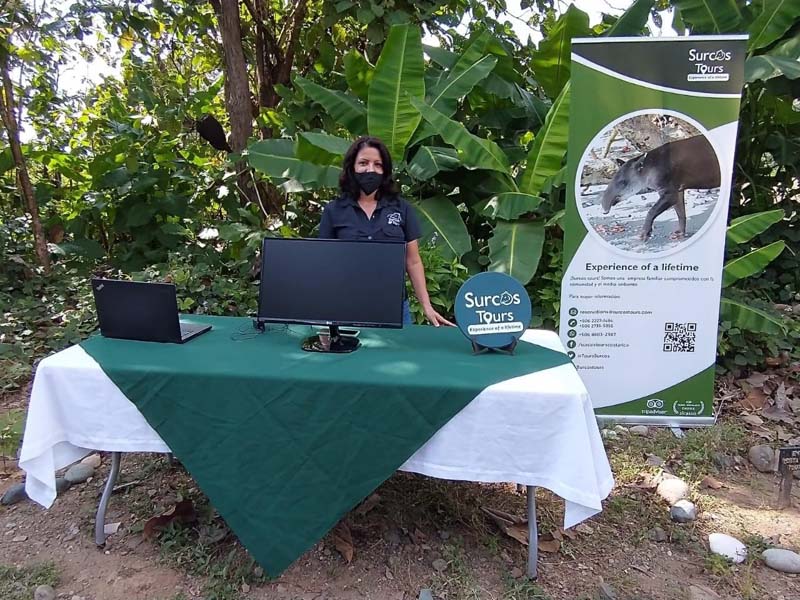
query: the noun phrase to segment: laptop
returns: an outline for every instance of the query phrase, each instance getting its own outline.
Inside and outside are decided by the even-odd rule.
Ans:
[[[144,341],[175,343],[184,343],[211,329],[211,325],[183,323],[179,319],[175,286],[171,284],[139,282],[93,278],[92,286],[101,333],[105,337]]]

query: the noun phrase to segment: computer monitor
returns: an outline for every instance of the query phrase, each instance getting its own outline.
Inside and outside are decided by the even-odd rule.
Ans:
[[[348,352],[356,349],[359,344],[357,338],[340,335],[339,326],[401,328],[405,280],[405,242],[361,241],[294,238],[265,238],[263,244],[258,316],[257,323],[293,323],[329,326],[329,335],[314,336],[305,341],[304,350],[315,351]]]

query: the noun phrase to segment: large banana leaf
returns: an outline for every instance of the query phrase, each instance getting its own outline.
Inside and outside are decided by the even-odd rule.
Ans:
[[[489,241],[489,253],[490,261],[489,270],[504,272],[514,277],[524,285],[531,280],[537,269],[541,256],[544,240],[544,223],[540,221],[534,222],[515,221],[511,222],[500,220],[495,227],[493,234]]]
[[[322,165],[341,163],[343,157],[351,145],[351,141],[339,137],[324,133],[310,132],[301,132],[297,138],[296,157],[303,160]]]
[[[796,59],[778,56],[774,56],[770,54],[761,54],[763,55],[752,56],[746,59],[744,73],[746,82],[750,83],[757,80],[766,80],[783,75],[789,79],[797,79],[800,75],[800,62]]]
[[[720,308],[720,316],[723,321],[727,321],[739,328],[758,333],[777,334],[785,333],[785,328],[782,322],[775,317],[759,309],[753,308],[731,299],[722,297]]]
[[[342,92],[325,88],[302,77],[297,76],[294,80],[304,93],[312,99],[320,104],[332,118],[345,127],[352,133],[356,135],[363,135],[367,129],[367,111],[362,102],[355,98]]]
[[[341,169],[335,166],[323,165],[318,165],[298,159],[294,153],[294,141],[287,139],[269,139],[256,142],[249,147],[248,160],[252,167],[272,177],[291,181],[291,190],[306,189],[315,189],[327,187],[337,187]]]
[[[676,0],[677,8],[684,23],[691,25],[693,34],[729,33],[738,29],[744,18],[743,10],[744,0]]]
[[[413,105],[427,122],[431,124],[444,141],[456,149],[460,160],[467,168],[495,170],[505,173],[509,172],[509,159],[495,142],[471,134],[461,123],[452,120],[420,100],[412,98]]]
[[[487,55],[463,69],[459,69],[460,61],[453,70],[445,79],[441,81],[430,91],[428,103],[448,117],[452,116],[456,112],[459,99],[467,95],[477,84],[488,76],[497,63],[497,57]],[[422,122],[413,138],[412,144],[434,135],[434,129],[428,122]]]
[[[762,0],[762,11],[756,18],[749,28],[750,36],[747,48],[751,51],[768,46],[784,34],[798,18],[799,12],[797,0]]]
[[[449,171],[457,168],[460,164],[457,153],[453,148],[422,146],[417,152],[407,169],[408,173],[417,180],[424,181],[433,177],[441,171]]]
[[[376,66],[374,74],[369,90],[368,113],[368,127],[370,134],[379,137],[387,146],[394,160],[398,162],[403,161],[406,146],[421,120],[420,114],[411,103],[412,98],[423,98],[425,94],[424,65],[420,33],[419,27],[408,25],[395,25],[391,29]]]
[[[442,67],[448,69],[452,68],[458,60],[458,56],[454,53],[448,50],[436,46],[424,45],[424,51],[431,59],[433,61]]]
[[[494,68],[497,63],[497,57],[487,55],[460,70],[461,60],[456,66],[451,74],[435,88],[431,91],[429,104],[447,116],[451,116],[456,112],[458,100],[468,94],[476,84],[485,78]]]
[[[366,101],[368,97],[368,92],[371,81],[374,74],[374,67],[368,63],[362,54],[357,51],[353,50],[344,55],[345,76],[349,87],[361,100]]]
[[[745,255],[732,260],[726,263],[723,269],[723,278],[722,287],[726,287],[739,280],[756,274],[762,272],[765,267],[782,253],[785,248],[785,243],[782,239],[769,245],[755,250]]]
[[[521,215],[536,210],[542,202],[542,198],[523,193],[511,192],[505,192],[493,196],[476,207],[479,213],[490,218],[509,220],[509,221],[517,219]]]
[[[732,220],[727,230],[726,236],[728,241],[735,244],[743,243],[748,241],[767,230],[770,227],[784,218],[785,214],[782,209],[776,209],[742,216]]]
[[[640,35],[647,22],[650,15],[650,11],[654,4],[654,0],[636,0],[603,35],[608,37],[617,36],[631,36]]]
[[[587,14],[571,4],[567,10],[556,22],[545,38],[540,42],[538,50],[533,53],[532,63],[535,77],[550,98],[558,96],[564,86],[568,82],[570,75],[570,63],[571,41],[573,37],[587,36],[591,35],[592,31],[589,26],[589,18]]]
[[[448,259],[459,258],[471,249],[471,238],[457,208],[449,198],[440,196],[426,199],[415,205],[416,211],[420,218],[422,233],[422,240],[426,241],[433,240],[442,255]]]
[[[570,86],[568,82],[549,110],[544,124],[535,137],[527,158],[527,162],[520,186],[522,191],[534,196],[539,195],[547,179],[558,172],[567,149],[569,105],[570,99]]]

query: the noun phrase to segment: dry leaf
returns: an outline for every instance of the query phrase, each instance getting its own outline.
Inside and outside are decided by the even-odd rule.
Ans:
[[[416,527],[415,530],[409,533],[409,536],[415,545],[422,545],[426,540],[426,535]]]
[[[784,428],[779,425],[778,424],[777,428],[777,436],[780,441],[788,441],[793,437],[791,433],[787,432]]]
[[[752,426],[760,426],[765,422],[761,418],[756,415],[749,414],[745,414],[741,416],[741,420],[748,424]]]
[[[744,408],[752,410],[759,410],[764,407],[767,401],[767,396],[761,389],[753,388],[747,394],[740,402],[740,403]]]
[[[371,495],[358,506],[355,511],[358,516],[363,516],[365,515],[377,506],[381,499],[380,495],[376,493]]]
[[[769,380],[769,376],[765,374],[760,373],[753,374],[745,380],[749,385],[755,388],[760,388]]]
[[[767,357],[765,360],[765,364],[768,366],[772,367],[776,367],[780,366],[784,363],[784,359],[781,357]]]
[[[159,533],[173,522],[183,523],[185,524],[195,522],[197,517],[192,501],[187,499],[179,502],[169,510],[161,515],[153,517],[146,522],[143,529],[143,539],[148,540],[155,538]]]
[[[563,541],[563,537],[562,533],[560,529],[556,529],[551,532],[551,534],[552,538],[559,541]]]
[[[352,540],[352,536],[349,527],[345,521],[340,521],[333,530],[332,534],[335,547],[340,553],[348,564],[352,561],[354,553],[354,548]]]
[[[701,482],[701,486],[713,489],[719,489],[723,487],[723,483],[715,479],[713,476],[707,475]]]
[[[529,544],[527,519],[522,518],[493,508],[481,507],[481,510],[490,516],[505,534],[515,539],[525,546]]]
[[[594,531],[592,527],[586,523],[579,523],[575,528],[576,531],[583,534],[592,534]]]
[[[773,396],[774,400],[775,407],[781,410],[785,410],[787,406],[788,400],[785,384],[782,381],[775,391]]]
[[[108,523],[104,525],[104,533],[107,535],[112,535],[116,533],[121,525],[120,521],[115,523]]]
[[[542,552],[553,553],[558,552],[561,546],[561,542],[555,539],[547,541],[539,540],[538,543],[538,550]]]
[[[562,528],[561,532],[567,537],[571,540],[575,540],[577,538],[577,534],[576,531],[570,530],[572,529],[564,530]]]
[[[246,594],[249,593],[250,589],[250,587],[247,583],[243,583],[241,587],[241,591]]]
[[[792,424],[795,422],[795,418],[786,411],[785,408],[781,407],[777,404],[764,408],[761,412],[762,416],[772,421],[779,422],[784,422],[788,424]]]

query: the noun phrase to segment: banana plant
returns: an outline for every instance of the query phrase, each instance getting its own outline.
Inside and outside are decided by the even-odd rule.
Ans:
[[[525,285],[534,277],[540,261],[547,227],[556,223],[542,215],[542,203],[563,175],[563,162],[566,155],[569,105],[569,50],[572,37],[592,34],[586,14],[571,6],[555,23],[533,56],[533,63],[539,89],[556,97],[549,106],[525,87],[535,85],[520,74],[510,53],[489,31],[478,31],[467,41],[460,54],[446,50],[422,46],[419,27],[408,25],[393,25],[374,68],[359,54],[350,52],[344,63],[348,92],[329,89],[302,77],[295,77],[294,84],[311,102],[318,104],[348,135],[370,134],[381,138],[390,150],[405,196],[414,202],[423,227],[423,242],[433,241],[445,259],[460,259],[472,267],[507,272]],[[278,182],[287,192],[335,187],[339,163],[349,140],[329,133],[304,132],[292,140],[263,140],[249,147],[249,163]],[[653,0],[639,0],[609,29],[615,35],[638,35],[644,26]],[[493,139],[492,125],[522,119],[525,130]],[[459,108],[466,103],[481,119],[465,122]]]
[[[730,322],[741,329],[770,334],[784,333],[785,328],[781,320],[762,310],[747,305],[737,300],[723,295],[720,314],[722,320]],[[724,265],[722,287],[727,288],[739,280],[759,274],[782,253],[786,246],[782,239],[765,246],[757,248],[741,256],[730,260]],[[727,242],[731,245],[745,244],[784,218],[784,210],[777,209],[743,216],[732,220],[727,230]]]

